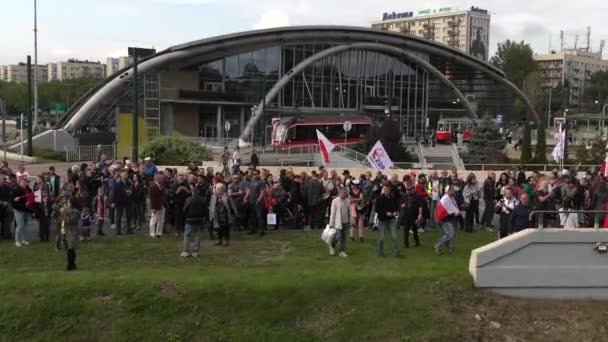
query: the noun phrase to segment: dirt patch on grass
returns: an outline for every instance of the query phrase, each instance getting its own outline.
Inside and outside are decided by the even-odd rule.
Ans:
[[[256,256],[258,260],[258,262],[263,263],[276,262],[281,260],[294,249],[291,245],[291,242],[287,241],[266,241],[263,245],[261,249],[256,252]]]
[[[158,283],[157,282],[154,286],[163,296],[170,297],[174,297],[178,295],[178,288],[176,282],[172,280],[167,280],[169,281],[162,281]]]
[[[116,299],[113,295],[107,295],[103,296],[97,296],[90,299],[91,302],[95,304],[104,305],[120,305],[121,301]]]
[[[458,322],[461,328],[459,339],[469,341],[604,341],[608,341],[608,302],[592,301],[561,301],[520,299],[501,296],[481,291],[472,292],[468,291],[462,292],[453,291],[444,296],[437,304],[440,313],[449,322]]]

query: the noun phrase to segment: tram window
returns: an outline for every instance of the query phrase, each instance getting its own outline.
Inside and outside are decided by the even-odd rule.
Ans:
[[[445,131],[444,126],[444,124],[442,123],[438,123],[438,131]]]

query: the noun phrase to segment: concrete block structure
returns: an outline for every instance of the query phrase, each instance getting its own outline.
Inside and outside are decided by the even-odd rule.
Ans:
[[[476,287],[509,296],[532,298],[573,299],[608,299],[608,254],[600,248],[608,243],[608,230],[582,229],[569,230],[563,229],[528,229],[472,251],[469,267],[470,273],[473,277]]]

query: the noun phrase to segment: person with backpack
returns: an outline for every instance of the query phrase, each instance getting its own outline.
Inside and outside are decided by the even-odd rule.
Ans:
[[[28,184],[27,178],[20,178],[18,185],[13,191],[12,196],[13,198],[12,205],[16,223],[15,232],[15,243],[16,247],[26,246],[30,244],[25,238],[25,231],[28,218],[35,206],[35,197]]]
[[[191,256],[195,258],[199,256],[200,246],[200,234],[203,228],[204,223],[207,216],[208,208],[205,198],[200,196],[196,188],[193,188],[192,192],[192,196],[187,199],[183,208],[183,213],[185,220],[185,225],[183,241],[183,247],[181,257],[187,257]]]

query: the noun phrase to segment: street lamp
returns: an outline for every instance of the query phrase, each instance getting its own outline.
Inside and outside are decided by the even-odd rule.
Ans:
[[[557,84],[556,86],[550,87],[549,90],[549,98],[547,110],[547,127],[550,127],[551,117],[552,94],[552,90],[557,88]]]

